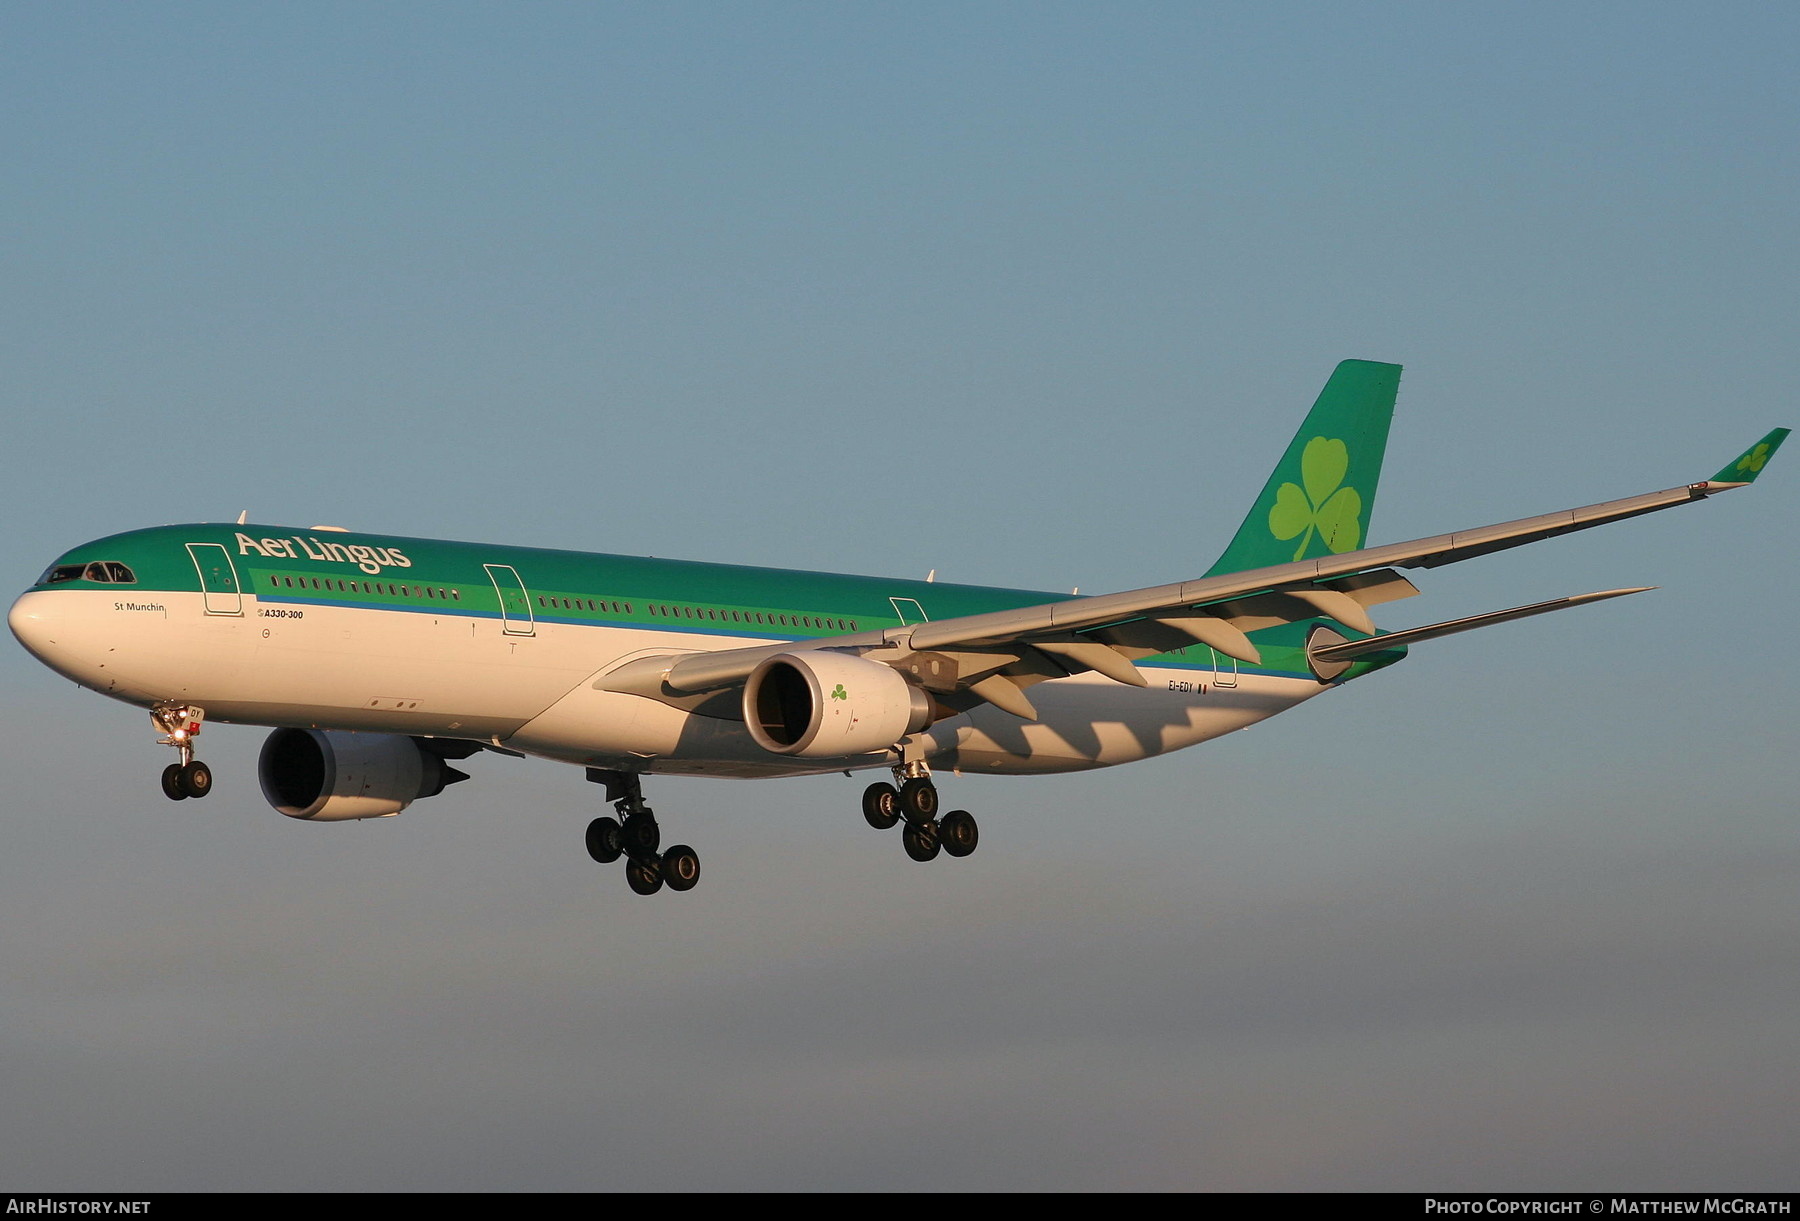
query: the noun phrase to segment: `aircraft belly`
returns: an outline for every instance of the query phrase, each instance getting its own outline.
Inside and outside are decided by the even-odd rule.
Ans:
[[[1327,689],[1312,680],[1243,674],[1234,688],[1195,682],[1192,671],[1145,671],[1153,684],[1149,691],[1086,675],[1029,688],[1041,720],[1028,722],[989,706],[941,722],[927,732],[927,758],[938,767],[978,773],[1047,773],[1107,767],[1181,749],[1265,719]],[[892,761],[883,753],[824,761],[776,756],[757,745],[739,721],[689,714],[651,699],[601,690],[595,675],[505,742],[516,749],[583,765],[636,771],[750,778],[805,775],[886,766]]]
[[[674,751],[690,714],[655,700],[599,689],[590,673],[574,687],[509,737],[508,747],[588,766],[641,769],[644,761]]]
[[[933,761],[962,771],[1001,774],[1043,773],[1091,769],[1127,763],[1185,748],[1263,720],[1327,689],[1311,679],[1241,675],[1235,688],[1194,681],[1194,671],[1144,670],[1152,686],[1147,691],[1096,677],[1082,676],[1035,685],[1027,692],[1041,718],[1031,723],[995,708],[983,707],[930,729]]]
[[[740,638],[615,630],[608,633],[610,663],[590,675],[505,740],[507,747],[584,766],[665,774],[681,774],[741,778],[766,778],[824,773],[882,764],[881,755],[842,760],[805,760],[772,754],[756,744],[741,721],[693,714],[653,699],[604,689],[604,675],[632,656],[685,651],[706,651],[741,646]]]

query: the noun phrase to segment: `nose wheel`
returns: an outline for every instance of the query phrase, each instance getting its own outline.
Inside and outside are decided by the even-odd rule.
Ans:
[[[867,787],[862,798],[862,811],[866,822],[876,830],[886,830],[903,821],[902,842],[908,857],[924,863],[937,858],[940,853],[959,858],[969,856],[979,843],[979,830],[975,818],[965,810],[954,810],[938,818],[939,797],[925,764],[914,762],[894,768],[896,785],[881,781]]]
[[[163,771],[161,781],[164,794],[172,800],[205,797],[212,789],[212,775],[209,767],[203,762],[194,760],[184,764],[170,764]]]
[[[212,791],[213,777],[208,765],[194,758],[193,740],[200,733],[204,720],[204,710],[196,706],[164,704],[154,706],[150,713],[153,723],[163,734],[157,743],[174,747],[179,753],[181,762],[165,767],[161,779],[162,792],[172,800],[204,797]]]

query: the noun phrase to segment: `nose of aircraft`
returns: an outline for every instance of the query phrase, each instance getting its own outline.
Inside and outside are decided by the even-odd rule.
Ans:
[[[84,623],[78,596],[74,599],[62,591],[31,590],[16,598],[8,614],[8,626],[19,642],[42,663],[75,682],[98,689],[107,689],[96,685],[98,680],[113,678],[106,671],[114,650],[112,643],[96,638],[92,623]]]
[[[56,596],[48,591],[34,590],[23,594],[13,603],[8,616],[8,626],[20,643],[41,660],[48,662],[50,653],[55,647],[54,605]]]
[[[42,663],[73,682],[117,698],[134,700],[144,693],[146,680],[156,690],[168,685],[163,674],[145,675],[146,657],[155,662],[157,651],[145,648],[145,634],[164,623],[163,614],[137,613],[127,623],[117,610],[135,608],[115,601],[113,593],[35,589],[18,596],[8,612],[8,625],[16,639]],[[143,612],[162,611],[162,606],[145,604]]]
[[[19,642],[42,663],[75,682],[90,686],[94,685],[96,662],[103,670],[106,657],[95,657],[95,653],[110,653],[110,648],[96,645],[91,628],[84,630],[78,608],[71,605],[71,599],[60,591],[31,590],[18,597],[8,613],[8,626]]]

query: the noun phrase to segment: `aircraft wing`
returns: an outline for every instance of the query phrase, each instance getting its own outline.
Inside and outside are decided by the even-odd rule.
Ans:
[[[643,659],[602,681],[609,688],[675,701],[740,685],[766,657],[815,649],[850,650],[910,673],[947,706],[966,708],[985,701],[1032,720],[1036,714],[1022,690],[1034,683],[1089,669],[1134,685],[1146,685],[1133,660],[1198,642],[1253,664],[1261,659],[1246,633],[1280,623],[1325,615],[1372,636],[1366,607],[1418,592],[1395,568],[1432,568],[1700,500],[1750,483],[1789,430],[1776,429],[1711,479],[1650,493],[1431,537],[1164,585],[852,635],[715,652]]]

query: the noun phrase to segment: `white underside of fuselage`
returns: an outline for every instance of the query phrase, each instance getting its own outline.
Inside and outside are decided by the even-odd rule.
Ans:
[[[612,769],[746,778],[787,776],[891,765],[891,752],[828,760],[805,760],[775,755],[756,745],[740,721],[691,714],[653,699],[604,690],[606,673],[642,655],[735,648],[769,639],[539,621],[525,634],[507,631],[498,619],[468,615],[266,601],[244,594],[239,614],[207,613],[201,593],[138,594],[121,590],[43,590],[23,596],[12,610],[15,627],[37,615],[28,645],[47,664],[83,686],[140,706],[170,703],[199,705],[213,721],[474,739],[570,763]],[[935,767],[980,773],[1047,773],[1111,766],[1177,750],[1249,725],[1293,706],[1325,689],[1310,677],[1215,675],[1209,670],[1144,668],[1147,690],[1089,673],[1032,686],[1028,695],[1041,717],[1032,723],[990,706],[937,723],[922,735],[923,754]]]

